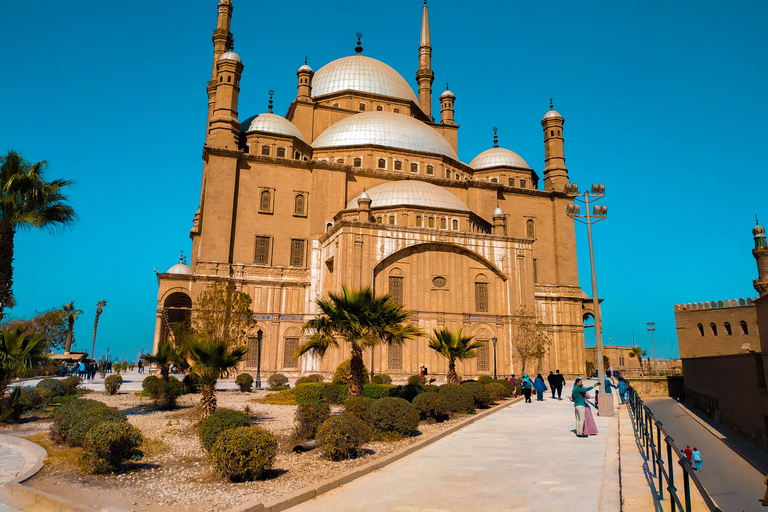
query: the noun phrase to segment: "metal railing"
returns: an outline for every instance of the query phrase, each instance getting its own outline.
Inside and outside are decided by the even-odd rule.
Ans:
[[[660,500],[664,500],[666,488],[672,512],[679,511],[692,512],[691,487],[692,481],[710,512],[722,512],[701,483],[692,467],[683,456],[671,437],[662,428],[662,422],[656,420],[651,410],[646,406],[633,388],[629,385],[627,391],[629,410],[634,425],[635,433],[645,452],[645,460],[652,463],[653,479],[658,478],[658,496]],[[675,465],[679,466],[682,473],[683,486],[682,499],[679,490],[676,486],[675,473]],[[667,448],[663,450],[662,440]],[[666,451],[666,462],[663,458]]]

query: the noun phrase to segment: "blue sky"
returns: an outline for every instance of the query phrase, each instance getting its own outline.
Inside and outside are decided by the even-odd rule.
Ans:
[[[459,157],[466,162],[492,145],[492,126],[498,126],[500,145],[519,153],[540,175],[544,165],[541,120],[551,96],[565,120],[565,152],[571,179],[585,189],[592,183],[605,183],[609,218],[593,228],[600,295],[603,299],[604,343],[630,345],[633,337],[651,353],[646,321],[656,321],[656,357],[678,356],[673,307],[675,303],[756,296],[751,284],[757,273],[751,250],[755,213],[768,222],[765,194],[768,179],[761,149],[766,139],[766,3],[758,1],[720,2],[486,2],[432,1],[430,5],[435,98],[448,82],[456,97],[456,119],[460,126]],[[0,149],[14,148],[31,161],[48,160],[50,177],[75,180],[69,196],[81,219],[72,229],[58,235],[30,232],[17,235],[14,290],[18,304],[10,316],[24,316],[74,300],[85,315],[76,322],[77,349],[89,349],[97,300],[109,301],[100,319],[97,357],[109,346],[112,354],[129,359],[151,349],[157,288],[154,266],[166,271],[191,246],[188,234],[199,199],[207,97],[204,89],[212,67],[211,34],[216,22],[216,0],[104,2],[25,1],[0,4],[0,17],[6,21],[0,39],[7,63],[0,90],[3,101]],[[389,63],[414,86],[422,2],[415,0],[386,2],[333,1],[235,2],[233,26],[235,48],[245,64],[239,109],[241,119],[266,110],[269,88],[275,91],[275,113],[284,114],[296,92],[296,70],[306,57],[315,71],[331,60],[354,53],[356,31],[363,33],[364,54]],[[590,289],[586,228],[577,226],[581,287]]]

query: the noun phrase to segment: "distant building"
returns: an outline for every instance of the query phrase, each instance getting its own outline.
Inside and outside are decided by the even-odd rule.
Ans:
[[[657,359],[652,362],[651,356],[644,356],[642,359],[642,369],[638,358],[629,356],[632,352],[633,347],[619,346],[611,346],[603,345],[603,356],[608,358],[608,363],[615,370],[628,377],[634,377],[644,375],[651,375],[651,365],[655,374],[679,374],[682,370],[682,364],[680,359]],[[586,361],[592,363],[596,367],[596,347],[589,347],[585,349]]]

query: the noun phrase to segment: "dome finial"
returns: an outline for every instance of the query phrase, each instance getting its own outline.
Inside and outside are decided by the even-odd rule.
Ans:
[[[268,108],[268,112],[271,113],[273,112],[273,97],[274,91],[270,89],[268,92],[269,96],[270,96],[269,101]]]
[[[550,103],[550,110],[553,110],[553,99],[551,98],[549,99]]]
[[[758,218],[756,214],[755,215],[756,225],[759,225]]]
[[[185,264],[186,264],[183,253],[183,249],[180,254],[180,263]]]
[[[446,82],[446,90],[449,90],[449,84],[450,83]]]
[[[362,35],[359,31],[356,35],[357,35],[357,45],[355,49],[355,50],[357,54],[361,54],[363,50],[362,46],[361,45],[361,39]]]
[[[494,148],[498,148],[499,146],[498,147],[497,127],[493,127],[494,137]]]
[[[309,57],[305,56],[305,64],[307,64],[308,58]]]

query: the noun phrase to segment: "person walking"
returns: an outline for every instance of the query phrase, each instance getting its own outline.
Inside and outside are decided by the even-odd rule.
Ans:
[[[685,455],[686,461],[689,465],[693,466],[692,450],[691,450],[690,446],[686,446],[686,449],[682,450],[683,454]]]
[[[556,379],[554,374],[551,370],[547,378],[549,385],[551,391],[552,399],[555,399],[555,389],[556,391],[555,385],[555,381]]]
[[[525,403],[531,403],[531,395],[533,384],[529,377],[527,373],[525,373],[521,383],[521,387],[525,398]]]
[[[512,384],[514,388],[514,398],[516,398],[518,397],[517,388],[517,380],[515,376],[515,374],[512,374],[509,380]]]
[[[546,385],[541,374],[539,373],[536,378],[533,385],[535,390],[537,394],[537,401],[543,401],[543,394],[547,389]]]
[[[562,400],[562,390],[566,382],[562,374],[561,375],[558,368],[554,377],[554,384],[552,385],[554,389],[553,392],[553,399],[554,397],[554,390],[558,391],[557,392],[557,396],[558,400]]]
[[[619,394],[620,396],[621,404],[625,404],[626,400],[627,387],[627,383],[625,379],[621,376],[618,377],[619,382],[618,387]]]
[[[585,397],[591,388],[587,388],[583,387],[581,378],[578,376],[574,383],[571,397],[574,403],[575,418],[576,424],[576,433],[577,437],[584,438],[589,437],[584,434],[584,425],[586,417],[585,408]],[[598,387],[600,383],[595,383],[593,387]]]
[[[695,468],[696,472],[701,471],[702,463],[702,458],[701,454],[696,447],[694,447],[692,453],[692,459],[695,464]]]

